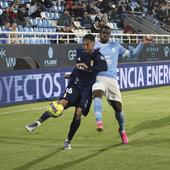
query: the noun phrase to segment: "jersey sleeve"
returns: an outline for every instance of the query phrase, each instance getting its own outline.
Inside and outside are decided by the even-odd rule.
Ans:
[[[126,48],[126,50],[122,55],[123,58],[128,57],[129,58],[133,58],[138,57],[142,50],[143,50],[144,45],[141,41],[137,46],[137,47],[130,50],[127,50]]]
[[[118,46],[119,56],[123,56],[128,50],[121,45],[122,44],[117,43]]]

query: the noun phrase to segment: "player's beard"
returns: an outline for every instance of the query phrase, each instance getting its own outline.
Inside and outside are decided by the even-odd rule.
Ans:
[[[108,43],[109,40],[107,38],[105,39],[101,39],[101,43],[104,44]]]

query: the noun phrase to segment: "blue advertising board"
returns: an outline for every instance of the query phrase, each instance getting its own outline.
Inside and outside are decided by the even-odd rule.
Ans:
[[[6,72],[2,74],[0,74],[0,106],[13,104],[18,103],[31,102],[38,101],[55,99],[60,97],[68,83],[68,79],[64,79],[64,73],[69,70],[72,70],[70,69],[46,69],[42,70],[26,70],[10,72]]]
[[[64,91],[64,90],[68,83],[68,79],[64,79],[64,73],[72,70],[72,68],[66,68],[62,69],[47,69],[27,70],[8,72],[0,73],[0,106],[2,106],[19,103],[40,101],[47,100],[52,100],[60,97]],[[170,85],[170,62],[152,62],[150,63],[123,64],[120,63],[117,71],[118,75],[118,80],[121,90],[137,89],[142,88],[153,87],[157,86]]]
[[[153,87],[157,86],[170,85],[170,62],[150,62],[152,63],[147,63],[129,64],[119,64],[119,67],[117,71],[118,75],[118,80],[120,88],[121,89],[125,90],[142,88]]]

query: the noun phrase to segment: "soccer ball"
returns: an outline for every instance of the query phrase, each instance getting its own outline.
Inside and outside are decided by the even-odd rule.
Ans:
[[[55,102],[50,103],[48,107],[47,106],[47,110],[53,117],[57,117],[61,115],[64,109],[63,105],[57,102],[57,101],[53,101]]]

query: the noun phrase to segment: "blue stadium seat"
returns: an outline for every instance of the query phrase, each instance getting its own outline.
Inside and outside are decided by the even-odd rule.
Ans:
[[[44,28],[44,32],[48,32],[48,28]]]
[[[52,24],[50,20],[47,20],[47,27],[52,27]]]
[[[38,28],[39,32],[44,32],[44,28],[42,27],[40,27]]]
[[[50,13],[49,12],[45,12],[45,17],[49,19],[50,17]]]
[[[56,28],[52,28],[52,32],[56,32]]]
[[[58,6],[58,10],[56,10],[60,13],[63,13],[64,11],[64,6]]]
[[[34,32],[34,29],[32,27],[28,27],[29,32]]]
[[[35,41],[34,37],[33,37],[29,39],[29,44],[36,44],[36,39]]]
[[[55,14],[56,13],[52,12],[50,14],[50,19],[54,19],[55,18]]]
[[[37,19],[37,25],[38,27],[42,27],[42,19]]]
[[[32,1],[30,0],[21,0],[19,1],[23,4],[26,3],[30,3]]]
[[[33,26],[37,26],[38,25],[37,20],[38,19],[32,19],[30,20]]]
[[[3,2],[3,8],[5,8],[9,6],[8,3],[9,2]]]
[[[0,8],[3,8],[3,3],[4,2],[0,1]]]
[[[3,13],[3,10],[1,8],[0,10],[0,15],[4,14]]]
[[[23,31],[25,32],[29,32],[29,28],[27,27],[23,27]]]
[[[24,31],[22,26],[19,26],[18,29],[19,32],[23,32]]]
[[[48,25],[46,24],[48,24],[46,19],[42,19],[42,27],[47,27]]]
[[[24,44],[29,44],[29,39],[30,38],[26,37],[24,39]]]
[[[34,30],[34,32],[39,32],[39,28],[37,27],[35,27]]]
[[[59,19],[59,15],[60,17],[59,13],[55,13],[54,19]]]
[[[48,30],[48,32],[53,32],[53,28],[49,27]]]

